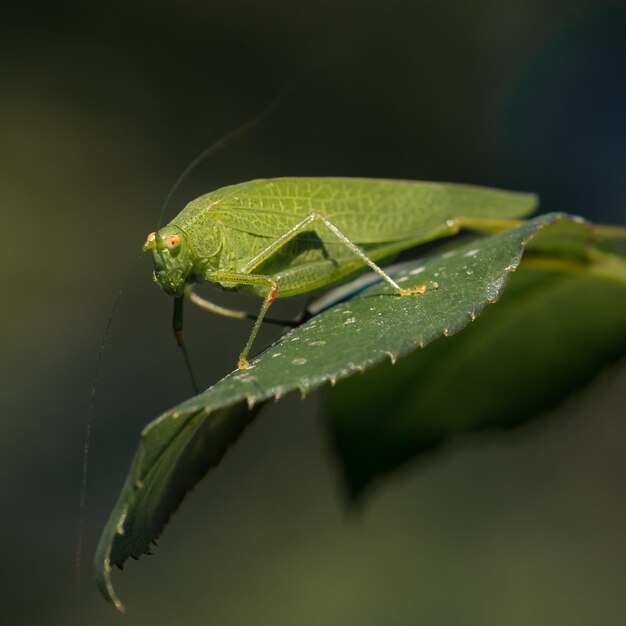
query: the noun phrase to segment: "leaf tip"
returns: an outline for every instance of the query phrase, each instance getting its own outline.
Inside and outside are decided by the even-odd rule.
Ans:
[[[123,614],[126,612],[125,607],[115,592],[111,579],[111,573],[112,569],[109,557],[105,557],[101,562],[102,566],[101,568],[97,567],[96,572],[96,577],[97,585],[105,599],[113,605],[116,610]]]

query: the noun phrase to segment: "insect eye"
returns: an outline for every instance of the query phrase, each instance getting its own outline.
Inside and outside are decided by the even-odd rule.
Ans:
[[[172,249],[178,247],[181,243],[181,239],[179,235],[174,234],[167,237],[166,242],[168,248]]]
[[[151,243],[155,241],[156,233],[157,232],[152,232],[147,236],[145,244],[146,243],[147,244]]]

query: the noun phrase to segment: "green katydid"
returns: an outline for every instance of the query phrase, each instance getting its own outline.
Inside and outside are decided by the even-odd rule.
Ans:
[[[253,181],[222,188],[202,196],[191,202],[166,226],[148,236],[143,249],[153,251],[155,281],[174,298],[174,330],[182,345],[182,309],[185,293],[197,304],[218,312],[240,316],[237,312],[220,309],[192,292],[193,284],[206,280],[227,288],[262,297],[263,303],[249,338],[239,357],[238,368],[248,368],[248,355],[267,310],[277,297],[289,297],[325,287],[369,266],[401,296],[425,293],[425,284],[402,289],[377,263],[424,242],[457,233],[462,228],[492,230],[511,226],[511,220],[525,216],[536,208],[536,195],[459,184],[344,178],[279,178]]]

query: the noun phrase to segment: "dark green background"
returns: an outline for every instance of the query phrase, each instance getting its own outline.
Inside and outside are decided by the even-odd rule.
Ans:
[[[103,365],[95,417],[82,586],[73,586],[73,547],[77,523],[82,443],[92,374],[102,330],[116,292],[146,234],[154,228],[160,203],[177,175],[201,149],[264,108],[286,85],[294,88],[265,126],[200,167],[176,196],[169,218],[189,199],[220,186],[257,177],[287,175],[349,175],[460,181],[531,190],[542,195],[544,210],[566,210],[600,221],[624,223],[626,198],[626,7],[619,1],[478,0],[474,2],[343,1],[181,2],[80,1],[4,6],[0,26],[0,197],[3,277],[0,450],[1,537],[0,612],[8,624],[108,624],[120,619],[99,597],[90,579],[90,560],[100,530],[120,488],[142,425],[190,392],[169,326],[172,302],[151,283],[149,261],[144,258],[121,303]],[[626,609],[624,365],[608,370],[593,388],[576,396],[554,417],[505,436],[481,438],[452,448],[376,490],[361,512],[345,510],[315,396],[303,403],[295,396],[270,409],[177,513],[155,556],[130,565],[114,579],[129,610],[126,624],[424,625],[622,624]],[[249,326],[189,311],[188,338],[201,380],[207,386],[232,368]],[[244,298],[219,296],[220,303],[252,303]]]

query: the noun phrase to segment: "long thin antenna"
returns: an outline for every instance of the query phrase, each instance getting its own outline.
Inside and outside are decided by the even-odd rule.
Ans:
[[[75,557],[75,580],[77,587],[81,582],[82,552],[86,506],[88,471],[88,463],[97,385],[100,374],[102,360],[108,340],[111,325],[123,293],[136,269],[141,256],[141,252],[135,258],[123,281],[120,289],[115,299],[106,322],[97,358],[92,382],[85,434],[82,458],[82,476],[79,503],[79,516],[76,540]]]
[[[141,252],[135,259],[123,281],[107,319],[95,366],[90,397],[82,458],[82,476],[79,503],[79,518],[77,532],[75,556],[75,570],[76,586],[81,582],[82,553],[88,476],[88,463],[97,385],[99,379],[103,355],[106,347],[112,322],[125,289],[136,269]],[[200,153],[185,169],[175,182],[166,197],[158,217],[156,232],[158,233],[167,208],[171,199],[182,183],[196,167],[207,158],[216,153],[234,141],[244,136],[256,128],[266,120],[291,89],[287,88],[280,93],[261,113],[237,128],[227,133]],[[189,356],[181,336],[179,342],[196,394],[198,389],[190,362]],[[159,237],[155,241],[157,251],[159,251]]]
[[[287,87],[261,112],[253,118],[233,130],[228,132],[219,139],[204,150],[188,165],[178,178],[170,190],[166,197],[158,218],[156,232],[159,230],[167,208],[172,197],[182,183],[196,167],[200,164],[207,158],[215,154],[236,140],[255,130],[258,126],[264,122],[288,94],[292,89],[292,87]]]
[[[288,87],[281,92],[266,108],[257,115],[240,126],[224,135],[218,140],[205,149],[185,168],[169,191],[162,206],[157,222],[155,241],[155,251],[162,256],[162,249],[163,245],[158,234],[168,206],[173,196],[177,190],[195,168],[199,166],[204,160],[220,151],[234,141],[253,131],[266,120],[292,88]],[[174,328],[177,344],[181,348],[186,367],[190,377],[192,386],[196,395],[199,391],[189,354],[183,338],[182,296],[176,299],[174,309]]]

